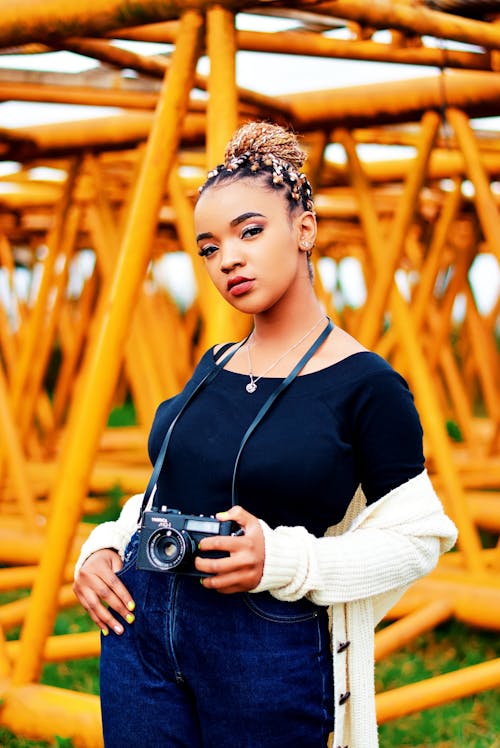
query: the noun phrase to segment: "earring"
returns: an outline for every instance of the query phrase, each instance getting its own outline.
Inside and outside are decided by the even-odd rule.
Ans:
[[[301,247],[301,248],[305,250],[309,250],[311,247],[311,243],[308,241],[303,241]]]

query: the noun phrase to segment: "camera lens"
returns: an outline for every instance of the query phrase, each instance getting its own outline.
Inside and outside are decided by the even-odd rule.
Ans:
[[[165,570],[174,569],[187,560],[193,551],[191,538],[184,532],[180,532],[173,528],[160,528],[150,536],[148,544],[148,553],[149,559],[152,565],[160,569]]]

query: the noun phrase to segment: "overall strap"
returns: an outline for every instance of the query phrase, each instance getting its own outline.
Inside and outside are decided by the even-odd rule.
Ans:
[[[231,499],[231,506],[236,505],[236,475],[240,457],[244,447],[250,436],[269,410],[276,400],[292,382],[297,376],[305,365],[324,342],[333,329],[334,325],[331,319],[328,317],[328,324],[290,373],[271,394],[262,406],[254,419],[248,428],[242,439],[233,469]]]
[[[154,502],[154,491],[158,477],[162,468],[173,429],[182,413],[200,391],[214,380],[226,364],[243,344],[248,340],[246,338],[237,348],[225,356],[222,360],[218,359],[214,367],[198,384],[186,400],[177,414],[171,423],[164,438],[161,448],[155,463],[154,468],[145,491],[141,508],[141,515],[147,506],[152,494]],[[222,352],[223,354],[232,344],[224,345]]]

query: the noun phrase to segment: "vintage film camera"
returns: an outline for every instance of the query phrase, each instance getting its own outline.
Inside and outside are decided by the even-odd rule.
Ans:
[[[183,515],[180,511],[163,506],[159,511],[145,511],[141,523],[137,562],[137,568],[148,571],[175,572],[197,577],[206,576],[197,570],[194,565],[195,556],[206,558],[221,558],[230,554],[216,551],[205,552],[198,550],[198,544],[202,538],[215,535],[234,536],[243,534],[242,528],[234,521],[220,521],[210,516]]]

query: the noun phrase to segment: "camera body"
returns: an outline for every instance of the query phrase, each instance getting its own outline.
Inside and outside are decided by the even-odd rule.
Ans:
[[[159,511],[145,511],[141,522],[137,562],[137,568],[148,571],[171,572],[200,577],[208,575],[197,570],[194,565],[195,557],[210,558],[219,558],[229,556],[227,552],[209,551],[201,551],[197,546],[203,538],[215,535],[232,536],[240,535],[244,532],[237,523],[232,521],[221,521],[211,516],[197,515],[186,515],[177,510],[162,507]]]

